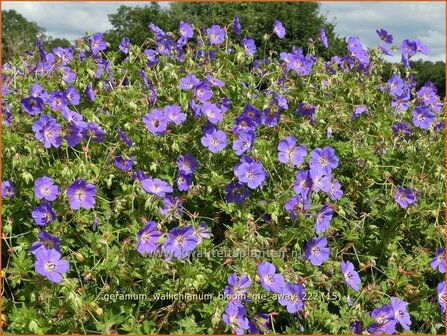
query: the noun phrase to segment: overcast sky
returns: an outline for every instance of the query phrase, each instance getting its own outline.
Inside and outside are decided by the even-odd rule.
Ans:
[[[336,24],[335,29],[336,33],[343,37],[348,36],[358,36],[363,43],[370,48],[376,46],[379,40],[375,32],[376,28],[384,28],[394,35],[395,43],[399,44],[404,38],[419,39],[429,47],[430,55],[420,58],[434,61],[445,60],[445,2],[422,2],[331,2],[322,2],[320,11],[332,22]],[[86,32],[103,32],[112,28],[108,20],[107,14],[114,13],[121,4],[134,5],[143,5],[145,2],[86,2],[82,3],[78,2],[12,2],[2,1],[2,10],[15,9],[27,19],[35,22],[46,30],[46,34],[56,37],[61,37],[72,40],[81,36]],[[163,7],[168,3],[161,3]]]

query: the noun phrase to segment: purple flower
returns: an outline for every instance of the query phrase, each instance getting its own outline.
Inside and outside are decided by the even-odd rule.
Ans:
[[[228,278],[229,285],[225,286],[224,293],[227,299],[233,301],[244,301],[246,297],[247,288],[252,284],[248,276],[249,275],[242,275],[239,279],[236,274],[231,274]]]
[[[249,322],[246,316],[246,310],[240,303],[236,302],[229,302],[225,308],[225,313],[221,316],[224,323],[231,327],[235,334],[243,334],[245,330],[249,329]]]
[[[118,133],[120,137],[128,146],[133,147],[134,145],[134,144],[126,134],[119,128],[117,128]]]
[[[402,135],[407,141],[412,133],[410,126],[407,122],[398,122],[394,124],[393,123],[392,130],[393,132],[395,137],[397,137],[400,135]]]
[[[391,50],[386,46],[382,44],[381,43],[378,47],[378,50],[385,55],[389,56],[393,56],[393,54]]]
[[[399,97],[403,95],[407,89],[407,85],[405,83],[397,74],[393,74],[390,78],[387,83],[388,89],[390,93],[393,97]]]
[[[95,101],[96,95],[95,97],[95,93],[90,84],[89,83],[86,87],[85,93],[87,97],[90,101]]]
[[[297,145],[297,139],[292,136],[287,136],[285,139],[280,141],[278,147],[278,158],[280,162],[285,164],[289,163],[294,166],[302,165],[307,154],[307,148],[303,145]]]
[[[209,84],[206,82],[202,82],[200,83],[194,87],[194,94],[200,102],[204,103],[205,102],[209,100],[213,95],[213,93],[211,89]]]
[[[363,332],[363,322],[361,321],[355,321],[350,323],[350,329],[354,334],[361,335]]]
[[[278,302],[283,306],[287,306],[287,311],[292,314],[297,312],[303,308],[305,300],[305,290],[304,286],[300,284],[287,283],[279,296]]]
[[[164,245],[164,250],[168,255],[172,255],[179,259],[185,259],[189,254],[192,251],[196,248],[197,244],[197,238],[194,234],[194,230],[192,226],[188,226],[180,229],[179,227],[173,229],[169,232],[169,236]]]
[[[193,155],[189,153],[187,153],[187,154],[179,156],[176,161],[176,163],[180,171],[185,173],[187,174],[191,174],[195,172],[198,169],[199,165],[197,161]]]
[[[254,120],[249,117],[249,116],[245,114],[241,114],[240,116],[235,119],[232,129],[232,132],[236,134],[251,132],[254,132],[257,126]]]
[[[416,40],[416,51],[421,53],[427,55],[429,54],[429,50],[427,46],[419,40]]]
[[[401,49],[402,53],[408,57],[410,57],[417,53],[417,45],[416,41],[407,39],[406,39],[404,40],[403,40],[400,46],[400,51]]]
[[[123,171],[128,171],[131,169],[134,162],[134,158],[132,157],[126,160],[120,155],[119,155],[115,157],[115,166],[119,169]]]
[[[43,87],[36,83],[32,85],[30,89],[30,95],[34,97],[38,97],[42,99],[45,103],[47,101],[48,97],[49,97],[47,92],[43,89]]]
[[[171,193],[173,192],[173,188],[166,182],[160,179],[156,178],[154,179],[150,178],[146,178],[142,180],[142,188],[148,193],[163,198],[165,197],[167,193]]]
[[[241,25],[239,19],[240,18],[236,15],[235,14],[233,21],[234,30],[236,35],[240,35],[241,33]]]
[[[55,185],[52,179],[46,176],[41,177],[36,179],[34,184],[35,188],[35,195],[39,200],[44,199],[48,201],[54,201],[60,193],[59,186]]]
[[[39,120],[35,121],[31,129],[35,132],[35,136],[37,140],[44,144],[44,148],[49,148],[52,146],[59,147],[62,141],[60,134],[61,126],[56,120],[51,117],[47,115],[42,115]]]
[[[157,248],[157,241],[161,235],[160,231],[156,230],[157,226],[157,223],[152,221],[148,221],[143,229],[139,230],[137,234],[138,243],[137,244],[137,251],[141,254],[149,254],[155,252]]]
[[[182,206],[182,202],[181,198],[176,196],[175,197],[169,196],[167,196],[162,199],[163,207],[159,207],[159,210],[162,215],[166,217],[170,221],[171,221],[176,218],[181,219],[183,215]]]
[[[299,170],[296,174],[296,180],[294,184],[294,190],[297,195],[301,195],[305,198],[308,198],[310,192],[312,187],[312,179],[309,171],[307,170]]]
[[[165,118],[176,125],[180,125],[182,123],[186,120],[186,114],[184,114],[181,110],[180,106],[176,105],[172,105],[170,106],[168,105],[164,107],[164,114]]]
[[[74,72],[73,73],[69,67],[65,66],[66,67],[62,67],[62,79],[65,83],[69,84],[73,82],[76,78],[76,74]]]
[[[362,45],[358,37],[349,37],[348,40],[348,49],[351,57],[353,57],[361,63],[359,64],[368,65],[369,63],[369,57],[367,51],[364,50]]]
[[[26,112],[31,115],[35,115],[40,113],[43,109],[44,105],[44,101],[39,97],[35,97],[32,96],[21,99],[21,104],[25,111]]]
[[[129,53],[129,49],[131,44],[130,43],[130,39],[127,37],[123,37],[119,46],[120,52],[121,50],[124,54],[128,54]]]
[[[336,201],[334,200],[338,200],[343,196],[343,192],[341,188],[341,185],[336,178],[335,180],[335,178],[331,180],[330,186],[328,191],[327,191],[331,200]]]
[[[64,119],[71,123],[82,124],[83,118],[83,116],[78,113],[67,108],[68,109],[64,109],[61,114]]]
[[[361,285],[361,280],[357,272],[355,271],[354,266],[350,261],[346,261],[348,262],[342,262],[340,266],[343,277],[348,286],[349,286],[356,291],[360,290],[359,289],[359,285]]]
[[[107,44],[103,39],[103,34],[101,33],[96,33],[91,37],[89,38],[89,42],[90,48],[94,56],[95,55],[96,56],[99,52],[104,50],[107,48]]]
[[[292,219],[296,219],[298,215],[298,213],[300,213],[304,211],[308,211],[310,208],[310,204],[308,200],[304,198],[300,195],[294,195],[286,202],[284,206],[285,208],[289,213]]]
[[[53,249],[59,252],[60,252],[60,240],[56,237],[51,235],[45,231],[40,231],[38,235],[38,241],[34,242],[31,246],[31,253],[35,255],[41,250],[49,250]]]
[[[440,307],[441,311],[441,312],[444,316],[446,312],[446,293],[445,289],[446,282],[444,281],[437,285],[437,293],[438,303]]]
[[[43,202],[42,204],[34,208],[32,212],[32,219],[33,217],[35,223],[39,226],[46,226],[52,223],[56,220],[56,214],[53,209],[50,203],[48,202]]]
[[[274,22],[273,31],[280,39],[284,38],[284,37],[286,33],[285,29],[282,24],[281,21],[277,20]]]
[[[16,190],[14,184],[10,181],[2,181],[2,186],[1,190],[2,194],[2,197],[6,197],[11,198],[15,196],[16,192]]]
[[[400,208],[405,208],[410,204],[414,204],[416,201],[416,196],[410,188],[398,187],[394,196],[394,200],[402,207]]]
[[[83,137],[82,132],[84,128],[84,126],[79,125],[73,122],[69,125],[69,127],[65,138],[69,146],[73,147],[79,144],[81,141]]]
[[[206,116],[209,122],[215,124],[223,121],[223,115],[222,111],[218,108],[216,104],[211,103],[207,102],[204,102],[201,108],[202,113]]]
[[[69,86],[65,92],[65,95],[68,101],[71,105],[77,105],[80,103],[80,99],[81,97],[78,91],[72,86]]]
[[[329,192],[330,188],[331,180],[332,176],[330,175],[322,175],[320,171],[311,170],[310,172],[310,176],[312,180],[312,184],[311,191],[316,192],[323,191],[327,193]]]
[[[320,28],[320,41],[325,48],[328,48],[328,42],[326,34],[324,29],[322,28]]]
[[[445,273],[446,256],[445,252],[445,248],[440,248],[435,251],[435,256],[431,261],[431,267],[434,269],[438,268],[439,272],[441,273]]]
[[[266,333],[269,326],[270,319],[269,315],[268,315],[264,313],[256,313],[253,317],[253,318],[249,320],[249,333],[252,334],[260,334],[260,330],[262,330]]]
[[[63,280],[61,274],[68,272],[69,268],[69,264],[67,260],[61,259],[61,254],[57,251],[53,249],[49,250],[43,249],[36,253],[35,271],[49,280],[54,283],[59,283]]]
[[[206,33],[209,37],[209,43],[212,45],[219,45],[223,43],[225,36],[225,31],[221,27],[217,25],[214,25],[204,31],[206,32]]]
[[[179,31],[181,36],[188,39],[192,38],[194,34],[193,31],[191,24],[180,21],[179,24]]]
[[[407,330],[411,329],[408,327],[411,325],[411,321],[410,316],[407,310],[408,303],[398,298],[394,297],[390,297],[391,305],[392,308],[394,313],[394,317],[397,322],[401,325],[403,329]]]
[[[324,175],[329,175],[333,169],[338,166],[339,160],[335,153],[335,151],[332,147],[326,146],[323,149],[319,148],[314,149],[311,153],[311,158],[309,161],[309,165],[311,169]]]
[[[253,39],[249,38],[244,38],[242,41],[243,47],[245,51],[247,57],[254,55],[256,52],[256,47],[255,42]]]
[[[192,75],[188,75],[185,77],[180,79],[179,84],[180,89],[185,90],[190,90],[192,89],[200,83],[200,81],[196,76]]]
[[[98,124],[93,122],[89,122],[85,124],[85,128],[83,128],[82,133],[84,138],[88,140],[91,139],[95,142],[98,143],[102,143],[106,134],[106,132],[100,128]]]
[[[234,172],[240,182],[246,183],[250,189],[255,189],[262,185],[265,180],[266,180],[267,174],[263,166],[260,162],[255,161],[250,158],[247,163],[246,159],[242,158],[240,163],[236,164],[234,168]]]
[[[203,136],[201,139],[201,144],[209,149],[212,153],[216,153],[224,149],[227,145],[226,133],[223,131],[218,129],[212,125],[208,127],[205,126],[204,129]]]
[[[164,134],[167,128],[168,121],[163,112],[163,111],[156,109],[154,109],[151,113],[147,114],[143,117],[143,121],[145,124],[149,132],[155,135],[160,135]]]
[[[64,110],[67,106],[69,102],[65,95],[66,94],[62,91],[56,91],[51,93],[47,101],[47,103],[50,107],[55,112]]]
[[[312,265],[316,266],[320,266],[323,262],[329,259],[330,255],[330,249],[326,247],[327,245],[327,239],[323,237],[318,238],[314,238],[310,241],[308,243],[306,247],[305,254],[306,258],[310,261]]]
[[[80,179],[75,181],[67,188],[66,193],[69,200],[69,205],[72,210],[77,210],[81,208],[87,209],[91,209],[94,205],[96,200],[95,199],[97,191],[95,186],[91,184],[87,184],[84,180]]]
[[[240,132],[239,135],[238,139],[233,142],[233,146],[232,147],[236,154],[237,155],[239,156],[245,153],[250,151],[253,148],[255,140],[255,133],[253,132]]]
[[[239,204],[243,203],[245,199],[249,197],[249,193],[250,193],[245,184],[240,182],[232,182],[225,187],[226,194],[225,198],[227,202],[233,202],[237,204]]]
[[[389,44],[393,42],[393,36],[387,32],[387,31],[383,29],[378,29],[380,30],[376,30],[377,33],[381,40]]]
[[[396,325],[397,322],[394,317],[394,311],[390,304],[386,304],[378,308],[375,308],[371,313],[371,317],[375,319],[375,323],[371,325],[367,328],[367,331],[372,334],[383,334],[381,333],[390,334],[394,334]]]
[[[258,126],[262,123],[262,114],[260,110],[253,106],[249,104],[248,104],[244,107],[242,115],[246,116],[252,120],[253,120],[257,127]]]
[[[284,277],[280,274],[276,274],[276,269],[274,265],[268,262],[263,262],[257,266],[258,276],[259,274],[261,284],[264,289],[279,294],[281,293],[285,285]]]
[[[316,215],[315,230],[317,234],[326,231],[330,224],[334,211],[333,207],[329,203],[325,203]]]
[[[368,112],[368,108],[366,106],[362,105],[357,107],[356,107],[353,112],[352,116],[352,120],[357,119],[360,115],[369,113]]]
[[[213,86],[220,87],[224,87],[225,85],[226,84],[222,81],[214,77],[210,74],[206,74],[206,76],[205,76],[208,82]]]
[[[198,240],[197,242],[198,244],[202,244],[203,240],[206,239],[210,239],[212,235],[211,233],[207,227],[206,223],[203,221],[201,221],[198,226],[197,231],[196,229],[195,234]]]
[[[190,174],[180,171],[177,178],[177,187],[179,191],[185,191],[189,189],[192,182],[192,174]]]
[[[429,129],[429,128],[435,117],[430,111],[429,107],[425,106],[419,106],[414,109],[413,114],[413,124],[417,127],[418,127],[422,129]]]
[[[315,122],[315,115],[316,107],[306,103],[303,102],[298,105],[298,110],[297,108],[296,113],[299,115],[306,116],[310,118],[311,124],[314,124]]]

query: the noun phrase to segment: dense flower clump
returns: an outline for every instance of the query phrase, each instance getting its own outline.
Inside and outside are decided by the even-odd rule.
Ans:
[[[390,46],[394,37],[383,29],[377,30],[380,42],[376,49],[366,49],[355,35],[347,39],[346,54],[325,59],[319,54],[331,44],[322,28],[307,47],[267,52],[245,33],[237,15],[230,26],[201,29],[182,21],[177,32],[167,32],[150,23],[146,43],[140,47],[124,36],[119,46],[111,46],[100,32],[80,38],[72,47],[44,51],[41,41],[17,62],[3,65],[2,98],[4,165],[2,188],[4,235],[7,246],[5,311],[12,316],[8,332],[58,332],[203,333],[353,333],[438,332],[445,317],[445,272],[443,175],[444,105],[432,83],[415,84],[409,62],[415,54],[429,52],[421,41],[404,40],[400,47]],[[136,293],[148,295],[212,293],[207,300],[188,299],[123,301],[102,300],[103,294]],[[393,74],[383,74],[383,56],[400,52],[403,62],[392,67]],[[278,19],[267,38],[283,38],[288,32]],[[27,313],[16,303],[27,302]],[[54,315],[67,321],[59,325]]]

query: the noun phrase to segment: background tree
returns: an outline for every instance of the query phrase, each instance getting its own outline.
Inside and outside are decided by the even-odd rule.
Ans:
[[[62,38],[54,38],[44,34],[44,29],[35,23],[28,20],[15,10],[9,10],[5,11],[2,11],[2,63],[6,63],[22,55],[27,51],[33,51],[36,47],[36,38],[38,37],[42,39],[44,47],[48,52],[59,46],[64,47],[70,46],[71,43],[67,40]]]
[[[434,62],[418,60],[410,62],[411,67],[415,70],[415,78],[418,84],[418,88],[423,85],[424,82],[430,81],[434,83],[438,90],[438,94],[442,97],[445,97],[445,62],[440,61]]]
[[[275,3],[226,3],[224,7],[219,3],[202,3],[174,2],[166,9],[161,8],[157,2],[141,7],[121,6],[116,13],[108,15],[113,28],[105,34],[107,39],[111,44],[112,48],[116,48],[124,35],[129,37],[132,43],[140,45],[150,35],[148,31],[148,24],[152,22],[166,31],[177,32],[179,21],[189,22],[201,27],[208,27],[214,24],[222,25],[226,23],[230,25],[234,16],[238,14],[242,27],[242,36],[254,38],[259,50],[263,50],[265,45],[266,50],[290,50],[292,46],[306,47],[309,36],[318,41],[319,31],[321,27],[325,28],[331,46],[327,51],[319,43],[315,44],[320,54],[327,56],[345,51],[345,42],[334,35],[334,25],[328,22],[326,18],[320,14],[320,7],[318,3],[287,2]],[[272,38],[267,41],[263,40],[264,34],[272,34],[273,25],[275,20],[281,20],[287,32],[284,39]]]
[[[2,11],[2,63],[8,62],[13,59],[23,54],[28,50],[32,50],[35,48],[36,36],[42,38],[44,33],[44,29],[33,22],[28,21],[20,14],[14,10],[8,10],[6,11]]]
[[[116,13],[108,15],[109,20],[113,27],[113,29],[109,30],[105,35],[106,40],[110,43],[112,48],[116,49],[124,36],[128,37],[133,44],[141,45],[145,39],[151,36],[148,29],[148,26],[151,22],[159,26],[168,31],[175,29],[170,20],[167,10],[162,9],[158,3],[153,2],[149,5],[141,6],[120,6]]]
[[[318,40],[320,28],[324,28],[330,43],[330,49],[326,51],[317,41],[315,45],[320,54],[327,56],[342,52],[339,48],[344,48],[345,42],[335,36],[334,25],[328,22],[326,17],[320,13],[320,4],[312,2],[275,2],[261,3],[257,2],[243,3],[226,3],[224,7],[219,3],[199,3],[177,2],[170,5],[169,13],[172,21],[177,22],[181,20],[205,27],[226,22],[238,14],[242,27],[242,37],[249,37],[254,38],[258,47],[262,50],[266,42],[266,50],[291,50],[292,46],[306,48],[309,37],[313,37],[314,42]],[[263,38],[265,34],[272,34],[274,20],[280,20],[287,31],[284,39],[272,38],[265,42]]]

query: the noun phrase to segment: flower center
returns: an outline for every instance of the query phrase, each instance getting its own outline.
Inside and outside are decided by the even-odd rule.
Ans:
[[[320,248],[317,246],[313,246],[311,249],[311,253],[315,256],[319,255],[320,253]]]
[[[141,236],[141,240],[143,243],[147,243],[149,239],[149,233],[147,232],[143,233]]]
[[[84,189],[78,189],[75,193],[75,197],[77,197],[80,201],[85,195]]]
[[[51,189],[47,186],[45,186],[41,188],[41,194],[45,196],[49,194],[49,189]]]
[[[53,272],[56,268],[56,263],[52,261],[47,261],[44,266],[45,271],[48,272]]]
[[[328,158],[323,156],[324,157],[321,157],[319,162],[321,166],[325,167],[326,165],[327,167],[328,162]]]

